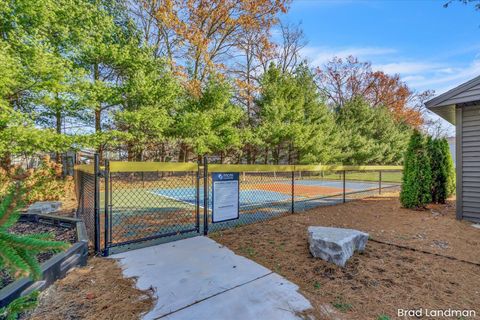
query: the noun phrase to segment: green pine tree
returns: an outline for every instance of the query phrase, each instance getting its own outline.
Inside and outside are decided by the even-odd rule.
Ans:
[[[14,277],[30,276],[34,279],[40,278],[41,274],[41,270],[35,256],[39,253],[47,251],[57,251],[65,249],[68,245],[63,242],[52,241],[50,234],[17,235],[9,232],[8,229],[17,222],[19,216],[18,211],[22,204],[22,198],[25,192],[19,182],[18,184],[12,187],[10,191],[0,204],[0,268],[6,268]]]
[[[37,304],[37,300],[39,293],[38,291],[34,291],[29,294],[16,299],[6,306],[0,309],[0,319],[11,320],[17,320],[21,313],[23,313],[28,310],[33,310]]]
[[[59,251],[67,248],[69,245],[63,242],[52,241],[50,234],[17,235],[9,232],[8,229],[17,222],[19,216],[18,212],[22,205],[25,191],[20,182],[16,182],[10,189],[0,202],[0,268],[5,269],[15,278],[30,276],[34,280],[39,279],[42,275],[39,263],[36,258],[36,254],[47,251]],[[16,320],[22,312],[35,308],[39,292],[35,291],[30,294],[19,298],[13,301],[5,307],[0,309],[0,319]]]
[[[400,196],[400,201],[405,208],[423,208],[427,204],[431,202],[431,166],[425,139],[419,131],[415,130],[411,137],[405,156],[402,188]]]

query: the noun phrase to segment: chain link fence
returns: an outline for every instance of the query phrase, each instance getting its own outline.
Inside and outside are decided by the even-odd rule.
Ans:
[[[213,232],[242,225],[268,220],[282,215],[289,214],[294,212],[294,203],[295,199],[292,186],[293,172],[282,172],[268,171],[262,172],[240,171],[239,182],[240,189],[239,200],[239,219],[222,222],[212,223],[212,178],[209,173],[208,180],[209,199],[208,212],[209,232]],[[208,172],[228,171],[224,170],[223,166],[219,166],[218,168]]]
[[[95,197],[96,193],[95,186],[94,164],[90,165],[83,165],[77,166],[74,172],[75,188],[77,204],[76,216],[84,221],[89,239],[90,245],[94,246],[95,242]]]
[[[110,249],[119,247],[124,248],[156,239],[166,242],[200,234],[205,234],[243,225],[267,220],[284,215],[301,212],[323,206],[338,204],[390,191],[400,190],[402,175],[401,167],[391,166],[304,166],[282,165],[240,165],[208,164],[205,159],[203,164],[186,163],[134,162],[107,162],[100,168],[97,156],[94,165],[77,166],[75,171],[78,205],[77,216],[85,221],[90,240],[95,247],[95,251],[108,255]],[[238,219],[214,223],[212,217],[212,173],[239,173],[239,212]]]

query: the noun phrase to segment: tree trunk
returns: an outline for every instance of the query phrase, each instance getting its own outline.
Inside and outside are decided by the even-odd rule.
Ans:
[[[133,161],[134,157],[133,146],[131,143],[128,143],[127,146],[127,160],[129,161]]]
[[[61,129],[62,123],[62,117],[61,112],[60,110],[56,110],[55,116],[56,118],[56,132],[57,134],[61,134],[62,128]],[[58,152],[56,152],[56,163],[59,164],[61,163],[61,154]]]
[[[165,152],[166,154],[165,142],[162,142],[161,144],[161,148],[160,161],[163,162],[165,161]]]
[[[182,162],[184,158],[184,143],[182,143],[184,142],[180,143],[179,150],[178,158],[178,162]]]
[[[7,175],[8,175],[10,167],[11,167],[11,154],[8,152],[6,152],[0,159],[0,167],[7,171]]]
[[[97,133],[101,133],[101,102],[98,102],[97,106],[95,108],[95,132]],[[100,78],[99,66],[96,62],[93,66],[93,78],[94,82],[98,81]],[[97,149],[97,154],[98,152],[100,161],[104,160],[103,159],[103,145],[104,144],[100,143]]]

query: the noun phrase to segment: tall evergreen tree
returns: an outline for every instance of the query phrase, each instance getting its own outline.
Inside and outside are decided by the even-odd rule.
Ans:
[[[175,115],[175,124],[172,128],[171,135],[181,141],[180,148],[179,161],[188,161],[190,152],[197,156],[208,154],[218,154],[222,162],[229,151],[238,150],[241,146],[240,132],[238,126],[244,114],[243,110],[238,106],[232,103],[232,92],[230,84],[219,76],[211,75],[200,96],[187,96],[184,103]]]
[[[406,148],[411,130],[405,125],[396,121],[391,113],[388,109],[381,106],[373,107],[362,97],[357,97],[347,102],[338,112],[337,117],[338,128],[342,137],[340,141],[340,145],[342,157],[341,162],[348,164],[396,164],[401,162]]]
[[[432,173],[428,151],[425,139],[421,133],[416,129],[411,136],[407,151],[405,155],[402,188],[400,195],[400,201],[405,208],[423,208],[427,204],[431,202],[431,181]]]
[[[337,136],[333,115],[323,102],[315,86],[312,74],[305,65],[300,65],[294,73],[282,72],[280,68],[272,63],[261,79],[261,93],[256,102],[259,108],[260,122],[258,127],[255,131],[264,144],[265,162],[268,162],[270,153],[273,162],[277,164],[283,161],[290,163],[325,163],[336,159],[337,150],[334,146]]]

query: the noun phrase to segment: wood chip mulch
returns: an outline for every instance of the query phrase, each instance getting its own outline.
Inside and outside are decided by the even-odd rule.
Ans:
[[[402,209],[398,200],[398,195],[374,197],[334,206],[318,208],[302,213],[285,216],[265,222],[228,230],[211,235],[213,239],[227,246],[238,254],[245,256],[277,272],[299,286],[301,291],[311,302],[314,308],[311,313],[319,319],[378,319],[382,316],[389,316],[383,319],[397,319],[397,308],[408,309],[473,309],[480,315],[480,230],[473,227],[468,222],[455,220],[455,204],[451,200],[445,205],[433,205],[422,211]],[[308,249],[307,227],[317,225],[353,228],[368,232],[372,239],[393,244],[392,245],[369,241],[365,253],[355,253],[344,269],[312,257]]]
[[[95,257],[90,259],[87,267],[75,269],[63,279],[58,281],[41,294],[39,305],[33,313],[24,318],[32,320],[64,320],[83,319],[87,320],[114,319],[123,320],[140,319],[142,315],[153,307],[154,300],[152,291],[141,291],[135,287],[135,279],[123,277],[121,269],[115,260]]]

